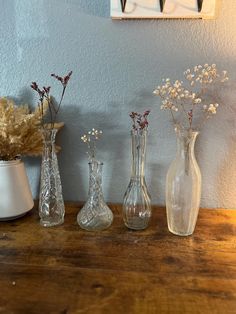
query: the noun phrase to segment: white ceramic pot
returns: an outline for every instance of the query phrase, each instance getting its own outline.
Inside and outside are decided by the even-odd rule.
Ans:
[[[0,161],[0,220],[8,220],[17,218],[23,215],[33,208],[34,204],[24,164],[21,160],[15,160],[11,161]]]

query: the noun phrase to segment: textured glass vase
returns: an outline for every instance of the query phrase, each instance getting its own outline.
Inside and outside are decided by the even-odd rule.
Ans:
[[[131,134],[132,138],[132,159],[131,178],[128,187],[124,196],[123,205],[123,219],[125,224],[128,228],[138,230],[147,228],[151,215],[151,208],[150,197],[147,188],[145,180],[144,168],[145,164],[146,146],[146,142],[147,132],[145,128],[141,130],[132,130]]]
[[[95,160],[89,163],[89,188],[88,199],[84,206],[79,212],[77,216],[77,221],[81,228],[90,231],[95,231],[107,229],[111,225],[113,221],[113,214],[109,207],[105,203],[102,190],[102,171],[103,163],[100,163]]]
[[[62,224],[64,221],[65,210],[64,205],[60,175],[59,170],[57,157],[55,149],[55,140],[57,129],[45,129],[42,131],[44,142],[44,147],[42,159],[41,172],[40,192],[39,199],[39,208],[40,224],[45,227],[48,227]]]
[[[199,133],[191,130],[179,130],[177,127],[176,131],[177,139],[177,154],[175,159],[171,164],[167,174],[166,183],[166,202],[167,218],[169,231],[177,235],[184,236],[191,235],[194,231],[198,215],[201,195],[201,174],[195,157],[194,150],[195,142],[198,134]]]

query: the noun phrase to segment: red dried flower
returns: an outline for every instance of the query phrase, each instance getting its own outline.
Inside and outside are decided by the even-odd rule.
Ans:
[[[66,86],[73,72],[71,70],[66,76],[62,77],[55,74],[51,74],[51,76],[55,78],[59,81],[61,82],[64,87]]]
[[[132,126],[134,130],[141,130],[147,128],[148,126],[147,116],[149,115],[150,111],[149,109],[142,114],[135,112],[131,112],[129,116],[130,116],[133,121],[133,126]]]

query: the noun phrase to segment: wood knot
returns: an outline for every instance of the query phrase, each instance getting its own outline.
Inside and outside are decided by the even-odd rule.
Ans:
[[[104,290],[104,286],[101,284],[94,284],[93,283],[92,288],[98,295],[101,295],[102,294]]]

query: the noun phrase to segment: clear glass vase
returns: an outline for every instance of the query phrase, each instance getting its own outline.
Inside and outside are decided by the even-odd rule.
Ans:
[[[102,190],[102,170],[103,164],[95,160],[89,163],[89,188],[88,199],[84,206],[79,212],[77,216],[77,221],[81,228],[90,231],[97,231],[106,229],[112,224],[113,220],[113,214],[109,207],[105,203]]]
[[[128,228],[136,230],[145,229],[148,225],[151,215],[151,205],[150,196],[147,189],[144,172],[146,149],[146,142],[147,132],[145,128],[141,130],[131,130],[132,142],[132,159],[131,178],[128,187],[124,196],[123,205],[123,219],[125,224]]]
[[[48,227],[62,224],[64,221],[65,210],[62,192],[62,189],[60,176],[57,157],[55,149],[55,140],[57,129],[43,129],[42,133],[44,142],[44,147],[42,159],[41,172],[40,190],[39,199],[39,208],[40,224],[45,227]]]
[[[169,231],[177,235],[184,236],[191,235],[194,231],[198,215],[201,195],[201,173],[195,157],[194,150],[195,142],[198,134],[199,133],[191,130],[181,130],[176,127],[177,143],[177,154],[175,159],[171,164],[167,174],[166,183],[166,202],[167,218]]]

